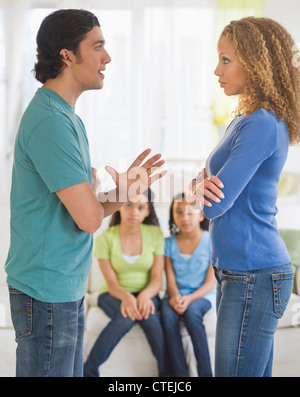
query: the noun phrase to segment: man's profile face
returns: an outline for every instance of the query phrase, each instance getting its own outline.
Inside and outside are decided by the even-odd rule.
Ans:
[[[100,27],[97,26],[87,33],[85,37],[81,42],[78,49],[77,54],[72,56],[72,75],[74,79],[74,83],[78,85],[78,89],[82,92],[86,90],[97,89],[101,89],[103,86],[104,75],[102,72],[106,69],[106,64],[110,62],[111,58],[105,49],[105,41]]]

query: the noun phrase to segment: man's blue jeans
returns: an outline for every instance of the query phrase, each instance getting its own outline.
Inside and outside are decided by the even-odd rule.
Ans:
[[[153,353],[157,361],[159,376],[168,376],[166,348],[163,331],[159,315],[159,305],[160,301],[158,297],[151,298],[155,306],[155,313],[148,318],[138,321],[132,321],[129,317],[125,318],[122,315],[120,309],[120,300],[115,298],[108,293],[102,293],[98,298],[98,304],[111,319],[107,326],[102,330],[91,351],[84,366],[84,376],[91,377],[95,377],[99,376],[99,366],[105,362],[114,348],[120,340],[133,326],[136,322],[141,326],[144,331]]]
[[[83,299],[75,302],[59,303],[47,303],[39,301],[13,288],[9,287],[10,296],[11,314],[16,335],[17,347],[16,376],[23,377],[79,377],[83,375],[83,345],[84,323],[84,308]]]
[[[211,308],[211,304],[208,300],[204,298],[193,301],[182,315],[180,315],[169,305],[169,297],[165,297],[162,302],[161,315],[165,333],[169,356],[172,364],[173,376],[178,377],[188,377],[189,373],[187,365],[180,332],[180,319],[182,319],[191,338],[197,363],[198,377],[211,377],[212,375],[209,352],[205,328],[203,322],[203,318],[206,312]]]
[[[282,316],[287,306],[292,289],[293,279],[293,273],[291,265],[285,265],[248,272],[226,271],[219,269],[214,269],[217,281],[217,317],[215,363],[215,377],[268,377],[272,376],[274,334],[278,323],[278,319]]]

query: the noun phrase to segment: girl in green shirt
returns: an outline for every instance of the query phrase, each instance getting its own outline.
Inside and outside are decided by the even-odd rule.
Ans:
[[[112,319],[100,334],[88,357],[84,367],[84,376],[99,376],[99,367],[109,356],[111,352],[120,340],[132,327],[137,321],[143,329],[153,353],[157,360],[159,376],[167,376],[167,363],[165,341],[158,311],[160,302],[158,293],[162,287],[162,277],[164,266],[164,240],[151,198],[152,193],[150,189],[133,201],[129,201],[118,211],[112,216],[110,227],[98,236],[95,241],[94,254],[98,261],[105,280],[105,284],[101,287],[97,305]]]

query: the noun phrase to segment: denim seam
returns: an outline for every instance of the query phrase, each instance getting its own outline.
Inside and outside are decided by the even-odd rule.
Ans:
[[[248,285],[247,288],[246,300],[245,305],[243,316],[240,333],[238,349],[237,362],[236,366],[235,375],[237,377],[239,362],[241,349],[243,332],[244,328],[244,324],[247,310],[248,306],[249,293],[251,277],[249,277],[245,277],[245,281],[246,281]],[[247,279],[247,278],[248,278],[248,282]]]
[[[50,316],[49,320],[50,334],[49,342],[48,359],[48,364],[46,372],[48,377],[50,372],[51,366],[52,353],[53,341],[53,303],[49,303],[49,312]]]

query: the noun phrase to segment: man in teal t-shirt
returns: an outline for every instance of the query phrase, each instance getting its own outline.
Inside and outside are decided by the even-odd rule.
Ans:
[[[103,88],[104,69],[111,59],[104,47],[105,43],[98,19],[90,12],[83,10],[60,10],[51,14],[42,21],[37,37],[38,54],[34,77],[44,85],[37,92],[24,113],[15,142],[11,195],[11,242],[5,266],[10,293],[11,314],[18,344],[16,368],[16,376],[82,376],[83,366],[83,351],[84,312],[83,301],[86,280],[91,263],[93,233],[99,228],[104,217],[116,211],[128,199],[131,187],[139,183],[139,188],[143,191],[165,173],[150,176],[154,169],[164,164],[159,154],[143,162],[151,150],[144,151],[124,173],[120,174],[110,167],[105,167],[116,183],[116,190],[100,196],[96,196],[97,179],[91,167],[88,141],[83,123],[75,113],[75,104],[79,96],[86,90]]]
[[[87,137],[83,124],[75,114],[74,110],[61,96],[46,88],[39,88],[36,94],[24,114],[15,143],[14,160],[11,194],[11,209],[12,213],[11,244],[6,266],[7,281],[10,286],[23,292],[38,300],[45,302],[71,302],[81,299],[84,295],[84,287],[82,280],[86,279],[91,259],[92,235],[78,228],[55,192],[67,187],[88,181],[92,187],[92,175]]]

